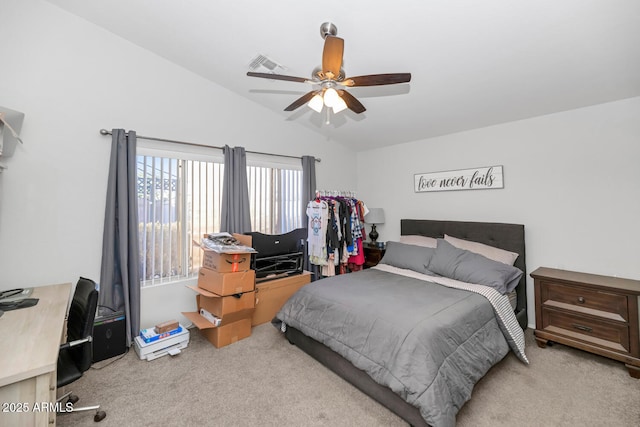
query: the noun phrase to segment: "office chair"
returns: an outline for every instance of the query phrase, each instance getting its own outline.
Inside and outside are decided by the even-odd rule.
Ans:
[[[61,344],[57,366],[57,387],[59,388],[71,383],[82,377],[83,373],[91,367],[92,357],[92,336],[98,298],[95,281],[80,277],[75,289],[67,320],[67,343]],[[69,392],[58,398],[56,402],[62,402],[65,398],[70,405],[64,404],[61,410],[65,412],[92,410],[97,410],[93,420],[98,422],[106,417],[106,412],[99,410],[100,405],[80,408],[69,408],[78,401],[78,397]]]

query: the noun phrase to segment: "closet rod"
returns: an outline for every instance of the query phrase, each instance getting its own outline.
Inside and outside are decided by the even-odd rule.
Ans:
[[[189,142],[166,139],[153,137],[149,137],[140,135],[136,135],[137,139],[142,139],[156,141],[166,142],[199,147],[219,149],[222,151],[223,147],[201,144]],[[301,159],[301,157],[279,154],[270,153],[246,150],[247,153],[257,154],[270,156],[283,157],[288,158]],[[99,134],[106,135],[110,135],[113,133],[105,129],[101,129]],[[321,158],[314,158],[317,163],[321,162]]]

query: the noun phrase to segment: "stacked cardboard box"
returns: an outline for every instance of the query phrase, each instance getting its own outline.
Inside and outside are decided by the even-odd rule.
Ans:
[[[219,252],[209,249],[204,249],[202,267],[199,271],[197,286],[189,286],[196,294],[197,312],[187,312],[183,313],[217,349],[251,336],[252,317],[255,306],[255,271],[250,269],[251,252]],[[247,236],[234,234],[233,236],[243,245],[251,247],[251,237]],[[210,321],[212,315],[219,320],[214,323]]]

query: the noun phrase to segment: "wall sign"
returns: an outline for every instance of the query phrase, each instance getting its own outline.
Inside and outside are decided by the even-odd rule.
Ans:
[[[446,191],[457,190],[472,190],[485,189],[504,188],[502,164],[498,166],[482,167],[478,168],[417,174],[414,175],[414,192],[420,192]]]

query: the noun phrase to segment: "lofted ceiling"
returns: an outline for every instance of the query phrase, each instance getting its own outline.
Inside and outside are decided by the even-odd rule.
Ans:
[[[391,2],[356,0],[315,2],[287,0],[272,1],[250,0],[231,2],[204,0],[47,0],[56,5],[279,114],[282,119],[313,130],[358,151],[452,133],[631,97],[640,96],[640,3],[636,0],[483,0],[398,0]],[[334,23],[345,42],[343,65],[347,76],[408,72],[413,74],[409,84],[349,89],[368,109],[360,115],[347,110],[331,117],[330,124],[325,124],[325,117],[304,106],[290,113],[283,109],[312,88],[307,84],[246,77],[251,61],[260,53],[281,66],[277,73],[307,78],[321,62],[324,41],[320,35],[320,24],[328,21]]]

